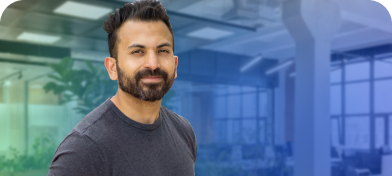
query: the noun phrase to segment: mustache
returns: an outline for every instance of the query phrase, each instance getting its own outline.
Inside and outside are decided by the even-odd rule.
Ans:
[[[138,83],[142,77],[154,76],[161,77],[166,81],[168,77],[168,73],[165,71],[159,68],[154,69],[156,70],[146,69],[142,70],[137,72],[135,76],[135,79]]]

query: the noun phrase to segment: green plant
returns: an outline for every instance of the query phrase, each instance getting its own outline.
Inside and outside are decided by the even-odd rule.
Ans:
[[[46,64],[52,68],[55,73],[48,76],[54,81],[48,82],[44,87],[45,92],[53,91],[54,95],[59,95],[61,98],[58,104],[62,104],[76,100],[80,104],[75,108],[79,113],[86,114],[88,113],[103,102],[110,96],[114,95],[114,94],[117,89],[117,85],[114,81],[110,80],[103,69],[98,66],[94,66],[91,61],[84,61],[88,69],[80,69],[78,70],[73,68],[74,64],[74,60],[68,57],[63,59],[57,64]]]
[[[16,172],[20,172],[30,170],[48,169],[56,149],[56,145],[53,140],[53,138],[48,135],[47,135],[34,139],[32,154],[29,155],[25,154],[21,154],[18,150],[14,148],[10,148],[10,152],[11,156],[8,158],[5,156],[0,156],[0,172],[4,171],[13,173]]]
[[[0,171],[5,170],[5,168],[8,167],[4,164],[6,164],[6,157],[4,156],[0,156]]]
[[[94,66],[91,61],[84,61],[88,69],[80,69],[78,70],[73,68],[74,64],[74,60],[67,57],[57,64],[53,64],[47,63],[47,65],[53,69],[54,73],[48,76],[54,81],[48,82],[44,87],[45,92],[53,91],[54,94],[61,97],[59,104],[63,104],[72,101],[78,101],[78,106],[74,109],[81,114],[87,114],[102,103],[111,96],[115,95],[118,88],[118,85],[116,81],[112,81],[107,74],[106,70],[101,66]],[[162,105],[170,109],[176,108],[168,103],[175,95],[174,90],[170,90],[165,96],[162,101]]]
[[[54,138],[47,136],[42,136],[44,137],[37,138],[34,140],[33,149],[33,156],[32,167],[41,169],[48,168],[49,165],[54,155],[55,149],[56,151],[57,146],[52,139]]]

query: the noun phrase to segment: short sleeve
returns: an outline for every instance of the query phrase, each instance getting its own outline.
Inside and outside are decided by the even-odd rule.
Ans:
[[[48,176],[64,176],[75,175],[80,176],[84,175],[89,176],[95,176],[104,175],[104,167],[105,169],[104,159],[100,150],[97,144],[87,136],[78,132],[74,131],[66,137],[62,143],[59,146],[51,163],[49,170]]]
[[[187,123],[187,132],[190,138],[190,140],[188,140],[188,144],[192,152],[193,156],[194,162],[196,162],[197,150],[197,142],[195,133],[190,123],[187,119],[183,118]]]
[[[194,141],[193,144],[193,149],[192,147],[194,157],[194,161],[196,162],[197,152],[197,142],[195,133],[192,127],[191,128],[193,134],[192,137],[193,137],[192,140]]]

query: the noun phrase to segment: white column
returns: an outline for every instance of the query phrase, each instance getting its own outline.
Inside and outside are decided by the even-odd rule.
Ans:
[[[296,66],[295,89],[294,149],[294,176],[330,176],[330,127],[329,104],[329,78],[330,56],[330,42],[334,35],[340,27],[340,12],[338,6],[332,2],[325,0],[289,0],[283,2],[283,21],[296,43],[296,51],[295,60]]]
[[[275,113],[274,122],[275,145],[285,145],[285,102],[286,80],[285,76],[286,74],[286,70],[280,70],[278,74],[278,85],[275,89],[274,104],[274,109]]]

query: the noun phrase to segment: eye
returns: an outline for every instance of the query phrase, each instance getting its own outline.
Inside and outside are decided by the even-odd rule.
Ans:
[[[131,54],[136,54],[143,53],[143,51],[141,50],[134,50],[136,51],[132,51]]]
[[[164,52],[169,53],[169,51],[164,49],[162,49],[158,51],[160,52],[158,53]]]

